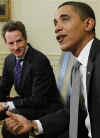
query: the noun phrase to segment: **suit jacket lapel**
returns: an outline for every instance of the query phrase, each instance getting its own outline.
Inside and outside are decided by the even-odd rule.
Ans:
[[[89,91],[90,87],[90,83],[91,79],[93,72],[92,74],[94,67],[95,59],[97,55],[100,50],[97,49],[100,49],[99,46],[97,46],[99,42],[98,41],[95,37],[91,48],[90,51],[88,62],[87,68],[86,79],[87,95],[88,97],[89,93],[90,89]]]
[[[87,98],[89,94],[90,85],[90,82],[93,70],[93,66],[94,67],[92,62],[90,61],[88,61],[87,71],[86,76],[86,81],[87,93]]]
[[[13,79],[14,82],[14,72],[16,61],[16,57],[15,56],[11,54],[11,58],[9,63],[10,67],[9,65],[9,69],[12,73]]]
[[[28,73],[29,74],[28,72],[30,71],[31,65],[28,61],[25,61],[25,63],[23,65],[21,77],[21,81],[19,82],[21,82],[21,86],[23,86],[25,81],[26,81],[26,77]]]
[[[31,57],[32,59],[31,54],[31,49],[29,45],[29,48],[25,56],[25,58],[22,69],[21,79],[20,84],[21,82],[21,87],[23,87],[24,83],[26,81],[26,77],[28,73],[29,75],[28,71],[29,73],[31,66],[31,59],[32,61]]]

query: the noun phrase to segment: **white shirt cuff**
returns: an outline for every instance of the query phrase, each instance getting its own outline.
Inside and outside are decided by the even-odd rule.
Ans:
[[[34,120],[37,124],[38,128],[38,132],[34,132],[36,136],[37,135],[43,134],[43,128],[41,122],[38,120]]]
[[[15,106],[12,101],[8,101],[10,102],[7,102],[8,107],[9,105],[9,109],[10,111],[16,108],[15,107]]]

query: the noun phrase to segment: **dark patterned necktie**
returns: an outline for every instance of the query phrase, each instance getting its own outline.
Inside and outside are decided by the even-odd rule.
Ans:
[[[69,138],[77,138],[78,123],[78,118],[79,104],[79,98],[81,90],[81,75],[79,69],[79,68],[81,64],[81,62],[80,64],[77,60],[73,67],[72,72],[72,93],[70,101],[70,119],[69,134]]]
[[[21,74],[22,70],[21,61],[22,63],[23,59],[17,59],[16,62],[14,73],[14,79],[16,86],[18,86],[20,81]]]

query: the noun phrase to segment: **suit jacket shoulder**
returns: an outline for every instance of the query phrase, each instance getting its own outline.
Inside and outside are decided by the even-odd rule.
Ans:
[[[47,66],[47,69],[49,64],[50,66],[50,62],[47,57],[47,56],[43,54],[43,53],[39,51],[34,48],[32,48],[28,43],[29,47],[29,48],[25,57],[25,59],[29,60],[29,62],[33,62],[34,64],[33,63],[34,69],[36,68],[37,70],[37,67],[39,71],[43,71],[45,69],[43,68]]]
[[[100,40],[99,40],[95,38],[93,42],[92,46],[90,50],[90,54],[88,59],[87,72],[87,83],[86,81],[87,87],[88,109],[90,117],[91,123],[91,127],[92,137],[99,138],[100,136],[100,129],[97,128],[100,128],[100,123],[99,119],[100,115],[100,111],[95,107],[99,107],[100,105]]]

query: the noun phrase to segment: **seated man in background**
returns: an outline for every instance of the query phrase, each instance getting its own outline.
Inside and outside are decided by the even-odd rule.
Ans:
[[[6,57],[4,65],[2,77],[0,81],[0,111],[2,112],[5,108],[5,107],[12,111],[13,112],[18,113],[24,115],[28,119],[33,120],[39,118],[44,115],[54,112],[59,109],[63,107],[63,105],[61,101],[61,98],[56,85],[56,82],[52,68],[49,61],[46,56],[37,50],[31,47],[31,46],[27,41],[27,36],[25,27],[23,23],[19,21],[16,22],[12,21],[5,24],[2,30],[2,34],[6,45],[11,52],[11,54]],[[4,123],[3,127],[2,132],[4,138],[14,138],[14,136],[6,129],[6,125]],[[11,89],[14,84],[14,86],[16,91],[18,95],[18,96],[13,97],[9,97]],[[28,134],[25,135],[17,136],[15,138],[29,138]],[[7,116],[3,115],[0,115],[1,120],[5,118]]]
[[[63,120],[68,118],[65,110],[62,109],[61,111],[57,111],[56,113],[49,114],[39,119],[43,126],[43,127],[45,127],[47,132],[45,132],[45,137],[48,138],[48,136],[49,134],[49,137],[56,138],[59,133],[64,133],[64,135],[64,137],[62,134],[61,138],[66,137],[67,133],[67,131],[65,134],[63,128],[64,125],[66,131],[67,126],[68,127],[65,122],[68,120]],[[17,135],[29,132],[35,136],[33,137],[37,137],[37,135],[43,133],[43,128],[41,131],[41,127],[39,127],[36,120],[35,120],[31,122],[25,118],[25,117],[18,114],[14,114],[10,112],[7,112],[7,115],[11,118],[8,118],[5,120],[11,129],[13,134],[16,135]],[[62,99],[65,103],[66,99],[68,103],[69,101],[70,89],[70,85],[68,83],[69,83],[70,79],[69,80],[70,74],[70,68],[72,67],[73,59],[72,54],[68,52],[63,52],[61,58],[60,65],[58,77],[58,84],[57,82],[58,89],[59,89],[63,99]],[[56,133],[55,131],[55,126],[57,129]],[[57,126],[60,124],[60,127]],[[67,94],[64,93],[68,92],[67,93]],[[53,122],[57,121],[56,122],[56,123]],[[54,125],[51,124],[54,123]],[[18,132],[17,129],[17,127],[18,128]],[[59,119],[60,118],[61,118],[63,119]],[[51,128],[53,129],[48,129]],[[68,84],[69,86],[68,88]],[[14,122],[13,120],[14,118]],[[46,124],[46,128],[45,126]],[[19,126],[19,129],[18,127]]]

